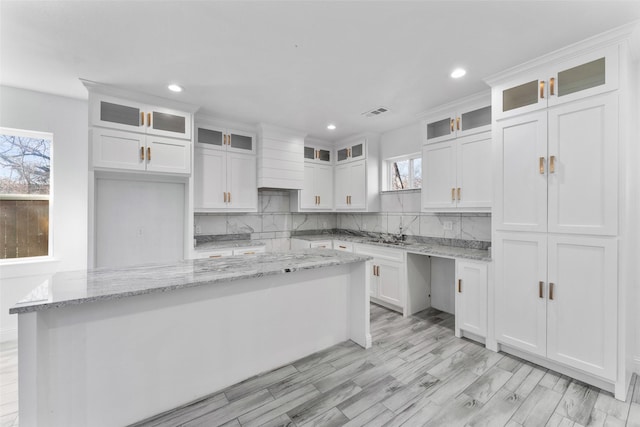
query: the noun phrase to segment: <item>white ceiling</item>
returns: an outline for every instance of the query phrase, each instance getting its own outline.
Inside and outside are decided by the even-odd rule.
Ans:
[[[417,114],[445,102],[487,89],[482,79],[497,72],[617,26],[640,19],[640,0],[624,1],[378,1],[310,1],[306,2],[238,1],[0,1],[0,84],[80,98],[88,96],[78,77],[199,105],[204,114],[250,123],[263,122],[302,130],[317,138],[335,140],[364,131],[380,132],[415,122]],[[360,113],[382,105],[392,110],[382,117],[364,118]],[[468,68],[468,75],[454,82],[448,75],[456,65]],[[171,81],[185,86],[185,92],[175,95],[165,89]],[[339,127],[333,133],[325,128],[330,121]]]

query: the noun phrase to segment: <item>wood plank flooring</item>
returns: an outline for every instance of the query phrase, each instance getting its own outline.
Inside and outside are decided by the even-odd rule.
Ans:
[[[453,336],[453,316],[430,308],[409,319],[376,305],[371,305],[371,329],[374,343],[372,349],[364,350],[352,342],[345,342],[214,393],[188,405],[140,422],[136,426],[476,426],[500,427],[544,426],[555,427],[620,426],[640,426],[640,381],[634,376],[627,402],[618,401],[609,393],[508,355],[489,351],[479,344]],[[0,348],[1,400],[1,427],[17,427],[17,345],[5,342]]]

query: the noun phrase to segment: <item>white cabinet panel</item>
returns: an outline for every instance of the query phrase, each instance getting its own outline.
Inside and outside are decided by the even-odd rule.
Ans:
[[[304,179],[303,188],[299,190],[300,196],[300,208],[305,209],[313,209],[317,207],[317,195],[315,189],[315,165],[305,162],[304,171]]]
[[[228,207],[236,209],[257,209],[257,190],[256,171],[257,169],[255,156],[229,152],[227,155],[227,175]]]
[[[349,208],[354,209],[365,209],[367,196],[366,177],[367,173],[366,168],[366,160],[360,160],[349,165],[351,170],[349,183],[351,188]]]
[[[456,162],[455,141],[448,141],[439,143],[426,145],[423,148],[423,152],[422,169],[423,173],[422,188],[422,205],[423,209],[443,208],[452,208],[456,206]]]
[[[226,204],[226,199],[225,195],[227,170],[226,153],[216,150],[204,149],[197,147],[194,159],[194,207],[196,210],[203,209],[216,209],[225,208]]]
[[[144,171],[146,167],[145,162],[145,136],[140,134],[96,128],[92,129],[92,158],[93,167]]]
[[[536,231],[547,232],[547,166],[546,162],[547,150],[547,111],[542,111],[501,121],[496,124],[496,150],[494,159],[496,168],[493,216],[495,228],[501,230]]]
[[[151,136],[146,136],[147,148],[146,167],[148,171],[172,173],[190,174],[191,170],[191,154],[190,149],[191,145],[189,141]]]
[[[618,181],[617,174],[618,150],[618,97],[616,93],[549,108],[549,182],[548,186],[549,220],[548,231],[553,232],[613,235],[617,234]]]
[[[491,208],[492,204],[492,141],[490,133],[485,133],[457,139],[457,178],[456,187],[460,189],[460,194],[457,201],[457,206],[461,208],[475,208],[480,207]]]
[[[549,277],[548,312],[548,357],[554,360],[610,380],[616,380],[617,330],[617,243],[616,239],[549,235],[548,273]]]
[[[325,165],[315,165],[314,181],[315,191],[318,196],[318,207],[322,209],[333,209],[333,167]]]
[[[456,283],[455,310],[456,334],[460,337],[460,330],[468,331],[481,337],[486,337],[487,331],[487,264],[456,260]]]
[[[335,205],[336,209],[349,209],[348,201],[348,197],[350,193],[351,187],[349,182],[351,170],[349,164],[337,165],[334,170],[335,182],[334,189],[335,189],[334,193]]]
[[[378,267],[377,271],[378,279],[378,298],[382,300],[401,307],[404,306],[402,295],[403,291],[402,280],[402,265],[397,263],[386,261],[382,259],[377,259],[375,262]]]
[[[497,341],[541,356],[546,356],[546,303],[545,292],[547,271],[546,256],[546,234],[510,233],[497,233],[493,246],[495,271],[494,283],[495,289],[495,334]]]

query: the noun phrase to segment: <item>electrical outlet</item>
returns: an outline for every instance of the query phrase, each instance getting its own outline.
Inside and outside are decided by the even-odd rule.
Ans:
[[[195,228],[195,233],[197,234],[201,234],[201,227],[200,225],[196,225]]]
[[[444,221],[443,224],[443,229],[446,230],[452,230],[453,226],[453,225],[452,221]]]
[[[137,228],[137,236],[139,237],[143,237],[144,233],[144,230],[142,226],[141,226]]]

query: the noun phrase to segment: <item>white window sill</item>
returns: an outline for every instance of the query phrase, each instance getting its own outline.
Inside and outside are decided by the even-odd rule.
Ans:
[[[380,192],[381,194],[385,194],[410,193],[418,193],[422,190],[419,188],[415,189],[411,189],[393,190],[385,190]]]
[[[52,274],[56,271],[60,260],[56,258],[48,256],[41,257],[35,257],[20,259],[0,260],[0,276],[2,279],[6,279],[25,276],[42,275]]]

